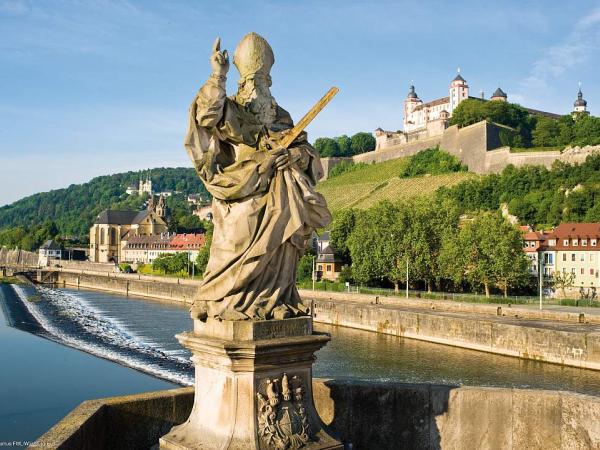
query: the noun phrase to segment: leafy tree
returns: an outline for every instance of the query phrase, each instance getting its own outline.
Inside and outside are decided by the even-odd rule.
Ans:
[[[339,212],[335,217],[331,226],[330,237],[330,242],[337,253],[344,263],[349,264],[351,259],[348,245],[348,241],[351,234],[355,227],[357,210],[352,209],[346,209]]]
[[[521,284],[527,275],[527,261],[522,248],[522,239],[518,231],[509,224],[499,214],[485,213],[479,215],[473,220],[466,223],[456,235],[446,235],[440,256],[440,263],[446,275],[457,284],[462,284],[466,282],[472,286],[483,286],[486,297],[490,297],[490,288],[495,285],[500,286],[506,295],[508,288]]]
[[[312,279],[313,266],[313,262],[314,254],[311,252],[306,252],[300,259],[297,266],[297,271],[296,275],[297,277],[297,281],[304,281]]]
[[[324,137],[322,137],[315,140],[314,144],[314,148],[317,150],[321,157],[333,157],[340,156],[340,152],[337,141],[335,139]]]
[[[353,155],[359,154],[375,150],[376,145],[376,141],[371,133],[359,132],[351,137],[351,147]]]
[[[553,273],[553,280],[552,282],[553,286],[561,290],[562,296],[566,298],[566,289],[570,288],[574,286],[575,278],[575,274],[571,272],[566,272],[562,273],[557,271]]]
[[[425,149],[411,157],[409,162],[401,173],[399,178],[405,178],[428,174],[435,175],[454,172],[467,171],[467,167],[463,165],[457,158],[444,151],[440,150],[439,147]]]
[[[339,155],[342,156],[352,156],[353,154],[352,146],[352,142],[351,138],[346,135],[343,135],[336,138],[335,139],[337,143],[338,147]]]
[[[187,273],[190,267],[189,254],[186,252],[179,252],[174,254],[169,254],[167,253],[161,254],[153,261],[152,266],[153,270],[154,270],[168,274],[175,274],[185,272]]]
[[[212,223],[206,223],[205,240],[205,244],[200,250],[196,259],[196,265],[198,273],[205,273],[207,265],[210,255],[210,250],[212,242],[214,228]]]
[[[539,147],[559,145],[560,128],[557,120],[541,116],[537,120],[536,126],[532,133],[533,137],[533,146]]]

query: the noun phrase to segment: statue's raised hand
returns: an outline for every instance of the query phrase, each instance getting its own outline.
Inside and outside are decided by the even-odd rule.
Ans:
[[[213,74],[219,76],[225,76],[229,69],[229,61],[228,54],[227,50],[220,51],[220,39],[221,38],[217,37],[213,45],[213,51],[210,57],[210,61],[212,69]]]

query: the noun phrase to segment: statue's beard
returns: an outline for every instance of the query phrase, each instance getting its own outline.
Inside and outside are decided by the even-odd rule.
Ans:
[[[248,107],[249,110],[257,116],[262,123],[268,126],[274,123],[276,119],[277,104],[268,87],[257,83],[246,84],[240,88],[236,97],[238,102],[243,105]]]

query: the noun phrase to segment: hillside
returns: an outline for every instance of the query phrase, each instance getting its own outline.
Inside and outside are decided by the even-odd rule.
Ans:
[[[396,200],[432,194],[441,186],[451,187],[463,181],[478,177],[474,174],[467,172],[459,172],[436,175],[426,175],[409,178],[399,178],[399,174],[405,172],[407,167],[410,162],[410,158],[401,158],[380,163],[368,165],[357,170],[345,173],[321,182],[317,186],[317,190],[325,196],[332,212],[351,207],[366,209],[382,200]]]
[[[86,183],[70,186],[66,188],[32,195],[0,208],[0,229],[19,227],[36,228],[50,221],[55,223],[61,235],[78,236],[86,236],[93,221],[99,212],[107,208],[126,209],[140,209],[146,198],[126,195],[125,190],[131,184],[137,185],[140,176],[140,172],[127,172],[111,175],[97,177]],[[153,191],[158,192],[168,190],[177,190],[184,194],[198,193],[209,196],[192,168],[158,168],[152,170]]]

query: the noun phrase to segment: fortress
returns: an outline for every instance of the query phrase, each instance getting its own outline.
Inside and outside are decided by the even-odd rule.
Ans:
[[[458,73],[449,85],[448,95],[424,103],[418,96],[413,85],[409,87],[409,92],[404,102],[403,130],[389,131],[377,128],[374,133],[377,147],[374,151],[347,157],[322,158],[325,174],[342,161],[358,163],[376,163],[413,155],[423,150],[438,146],[443,150],[455,156],[475,173],[498,173],[510,164],[517,166],[532,165],[543,165],[549,168],[555,160],[559,160],[572,163],[583,162],[590,153],[600,151],[600,146],[579,148],[568,147],[562,151],[531,151],[515,153],[509,147],[502,144],[501,134],[516,132],[509,127],[485,121],[461,128],[455,125],[449,127],[449,120],[457,106],[465,99],[474,99],[480,101],[508,101],[508,96],[499,86],[489,99],[484,98],[483,92],[479,97],[470,96],[468,82]],[[589,114],[580,87],[571,114]],[[562,115],[525,107],[530,113],[556,119]]]
[[[387,131],[377,127],[374,133],[377,144],[375,149],[381,149],[400,144],[440,135],[448,128],[449,120],[457,106],[464,100],[471,99],[482,101],[508,101],[508,96],[499,86],[489,99],[485,98],[482,91],[478,97],[470,95],[469,87],[466,80],[460,75],[460,68],[457,74],[450,84],[448,90],[448,96],[442,97],[425,102],[418,97],[414,85],[410,86],[408,94],[404,102],[403,131]],[[572,113],[579,113],[590,114],[587,110],[587,103],[584,99],[580,87]],[[560,118],[559,114],[524,107],[524,109],[533,114],[540,115],[555,119]]]

